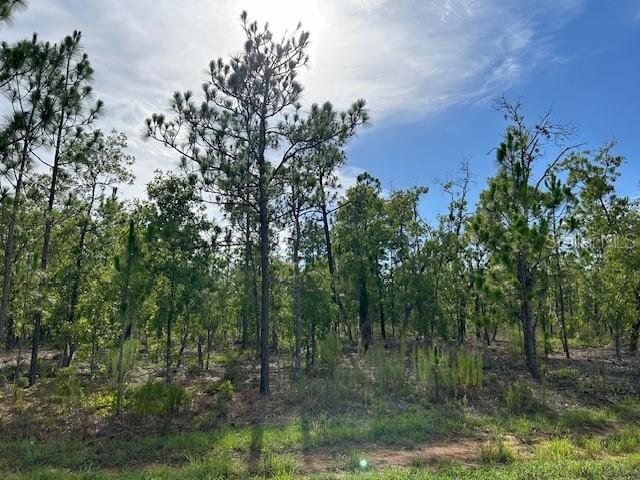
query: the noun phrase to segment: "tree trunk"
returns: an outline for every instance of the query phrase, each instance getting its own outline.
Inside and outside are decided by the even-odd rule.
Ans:
[[[384,299],[384,291],[382,279],[379,271],[376,266],[376,272],[378,284],[379,308],[380,319],[381,337],[386,340],[386,326],[385,322]],[[378,263],[376,259],[376,265]]]
[[[535,329],[532,318],[530,296],[532,288],[532,283],[531,276],[528,265],[524,259],[519,257],[517,267],[518,278],[521,296],[520,317],[523,332],[526,364],[530,374],[536,380],[540,380],[540,374],[538,366],[536,346]]]
[[[67,321],[70,326],[75,322],[75,312],[77,305],[79,288],[84,257],[84,248],[86,237],[88,231],[95,198],[95,192],[97,184],[94,182],[92,186],[90,201],[86,212],[87,218],[82,223],[75,261],[74,273],[70,295]],[[72,359],[74,348],[71,343],[71,339],[67,336],[65,351],[67,354],[63,355],[63,367],[68,367]]]
[[[270,280],[269,255],[270,251],[269,228],[268,196],[264,169],[265,169],[264,157],[260,161],[259,189],[260,247],[261,287],[261,317],[260,340],[260,360],[261,364],[259,393],[263,395],[270,395],[269,350],[269,336]]]
[[[165,359],[165,379],[167,385],[171,383],[172,345],[172,328],[174,312],[175,296],[175,276],[173,273],[171,277],[170,294],[170,303],[166,326],[167,331]]]
[[[324,189],[321,177],[319,183],[321,199],[320,207],[323,224],[323,229],[327,254],[328,267],[331,280],[331,292],[332,300],[338,308],[340,318],[338,319],[344,323],[346,317],[343,305],[337,291],[335,261],[333,255],[330,229]],[[338,333],[338,321],[334,325],[334,331]],[[349,339],[352,341],[351,334]]]
[[[249,327],[250,305],[249,296],[250,298],[250,266],[251,256],[250,223],[249,215],[247,213],[246,218],[245,244],[244,275],[244,299],[242,311],[242,338],[241,349],[244,351],[248,346],[248,331]]]
[[[180,368],[182,361],[183,356],[186,346],[188,338],[188,334],[189,330],[188,326],[187,326],[182,336],[177,363],[176,368]]]
[[[557,247],[558,241],[556,238],[555,255],[557,294],[557,315],[560,322],[562,343],[564,352],[567,359],[570,359],[570,354],[568,342],[565,313],[565,295],[562,283],[561,276],[560,254],[558,246]],[[554,221],[554,236],[557,237],[557,231]],[[555,210],[554,212],[554,219],[555,217]]]
[[[359,283],[358,295],[359,303],[359,320],[360,324],[361,338],[365,353],[368,349],[372,339],[372,328],[369,316],[369,305],[367,285],[363,273],[361,276]]]
[[[301,290],[300,259],[299,260],[300,228],[300,222],[297,213],[294,218],[293,258],[294,278],[294,304],[295,340],[294,380],[298,380],[300,374],[301,360],[301,347],[302,325]]]
[[[622,348],[621,343],[621,334],[620,329],[618,325],[616,325],[613,329],[614,342],[615,348],[616,360],[620,362],[622,357],[621,352]],[[618,319],[618,322],[620,322],[620,319]]]
[[[210,326],[208,326],[207,329],[206,353],[206,359],[205,370],[208,371],[209,369],[210,362],[210,358],[212,343],[212,330]]]
[[[4,332],[4,325],[8,316],[9,310],[9,301],[11,278],[13,263],[13,252],[15,230],[22,192],[24,174],[28,156],[29,135],[24,138],[24,144],[22,149],[20,165],[16,182],[13,204],[9,221],[5,243],[4,261],[3,270],[3,282],[2,299],[0,305],[0,338],[3,338]],[[30,124],[33,119],[33,112],[31,112]]]
[[[638,350],[638,342],[640,335],[640,291],[636,293],[636,313],[637,317],[632,326],[630,341],[630,345],[629,349],[631,354],[636,354]]]
[[[54,157],[47,209],[45,215],[45,225],[43,247],[41,257],[41,268],[39,285],[34,316],[34,326],[31,362],[29,377],[29,386],[35,383],[37,375],[37,361],[41,331],[42,311],[45,293],[47,278],[47,271],[51,232],[53,224],[53,209],[57,185],[57,181],[60,165],[62,140],[65,133],[66,111],[66,103],[61,105],[59,121],[55,131],[56,135],[56,140]],[[66,63],[66,74],[64,86],[65,94],[67,93],[69,84],[71,57],[68,57]]]
[[[198,366],[200,370],[203,370],[204,366],[202,338],[202,336],[200,333],[197,337],[197,342],[198,362]]]
[[[42,311],[45,293],[48,262],[50,244],[51,232],[53,224],[53,209],[59,164],[59,153],[55,156],[49,195],[49,199],[46,212],[46,217],[43,246],[41,254],[40,265],[40,278],[38,286],[38,296],[34,316],[34,324],[29,381],[30,386],[35,383],[37,375],[37,363],[41,331]]]
[[[466,305],[464,299],[460,298],[457,303],[457,320],[458,334],[457,336],[458,344],[461,345],[464,343],[466,332]]]

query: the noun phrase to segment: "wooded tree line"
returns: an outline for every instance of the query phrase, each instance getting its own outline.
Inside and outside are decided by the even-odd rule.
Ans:
[[[62,367],[86,359],[93,374],[108,362],[103,353],[108,350],[121,388],[133,340],[163,367],[167,384],[188,351],[197,352],[198,368],[208,369],[212,351],[231,342],[261,357],[260,393],[270,393],[270,353],[284,347],[292,352],[294,379],[315,362],[318,342],[331,335],[366,350],[375,342],[491,343],[503,332],[521,332],[523,358],[532,377],[540,378],[539,356],[549,353],[557,341],[569,358],[572,339],[610,338],[619,357],[625,349],[636,353],[640,331],[640,217],[637,201],[616,192],[622,161],[612,142],[593,152],[573,143],[575,132],[546,115],[534,123],[525,118],[520,104],[501,99],[498,106],[507,126],[495,151],[496,168],[474,207],[470,193],[474,179],[466,163],[454,179],[437,182],[450,199],[448,210],[431,222],[419,213],[428,189],[422,186],[386,193],[378,180],[364,172],[346,192],[338,184],[347,144],[369,121],[364,100],[356,100],[348,110],[338,111],[329,102],[303,108],[298,74],[308,63],[309,34],[300,28],[279,38],[242,14],[241,23],[246,39],[239,54],[211,61],[200,93],[177,92],[171,97],[169,112],[153,114],[145,123],[146,138],[175,152],[180,159],[181,173],[158,173],[148,185],[146,200],[126,201],[117,188],[132,181],[126,135],[117,131],[105,132],[94,127],[103,105],[92,94],[93,71],[78,31],[53,44],[34,37],[0,47],[0,85],[6,116],[1,129],[0,222],[3,277],[0,328],[2,347],[15,350],[18,373],[30,344],[29,385],[37,381],[39,347],[44,343],[59,350]],[[210,205],[224,213],[224,220],[213,222]],[[6,19],[22,1],[0,9]]]

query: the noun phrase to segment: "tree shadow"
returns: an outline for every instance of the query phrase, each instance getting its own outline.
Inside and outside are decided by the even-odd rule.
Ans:
[[[312,446],[311,441],[311,436],[310,432],[311,428],[309,419],[306,413],[302,413],[300,417],[300,426],[302,437],[302,448],[305,453],[310,450]]]
[[[247,464],[250,474],[258,474],[261,469],[263,448],[264,422],[261,414],[257,423],[253,428],[251,432],[251,440],[248,453]]]

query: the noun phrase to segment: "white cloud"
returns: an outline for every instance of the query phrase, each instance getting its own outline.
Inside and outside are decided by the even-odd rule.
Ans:
[[[15,40],[37,31],[43,39],[56,41],[76,28],[83,31],[85,47],[96,70],[96,92],[107,103],[103,127],[123,130],[129,135],[132,151],[138,159],[135,170],[138,181],[131,194],[140,195],[155,168],[175,168],[177,158],[159,146],[140,140],[144,119],[153,112],[164,111],[173,90],[199,89],[209,60],[238,51],[242,44],[238,15],[243,9],[260,22],[268,20],[276,32],[294,28],[299,19],[311,34],[311,68],[303,74],[305,102],[330,100],[342,108],[360,96],[367,100],[376,126],[436,113],[452,105],[494,95],[550,57],[550,40],[553,34],[581,5],[581,0],[491,0],[192,0],[188,2],[173,0],[31,0],[28,10],[19,14],[12,26],[2,31],[5,40]]]

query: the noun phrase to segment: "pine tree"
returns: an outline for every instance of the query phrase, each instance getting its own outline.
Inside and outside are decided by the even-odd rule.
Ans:
[[[299,29],[277,40],[267,26],[259,28],[256,22],[250,23],[245,11],[240,17],[246,40],[242,53],[225,62],[221,58],[210,63],[209,76],[203,87],[204,102],[199,106],[193,101],[191,92],[176,93],[171,104],[175,118],[168,120],[161,114],[147,120],[147,135],[180,152],[185,164],[192,162],[206,187],[222,198],[246,202],[246,206],[253,209],[258,218],[261,295],[260,349],[261,361],[260,394],[270,394],[269,377],[270,259],[272,242],[270,231],[273,215],[273,196],[284,167],[295,157],[329,142],[341,144],[354,134],[356,128],[368,120],[363,101],[357,101],[349,111],[339,114],[327,103],[321,106],[314,105],[305,116],[299,103],[302,87],[297,80],[297,74],[308,62],[306,51],[310,34]],[[273,164],[268,159],[270,152],[279,157]],[[238,192],[237,185],[247,187]]]

